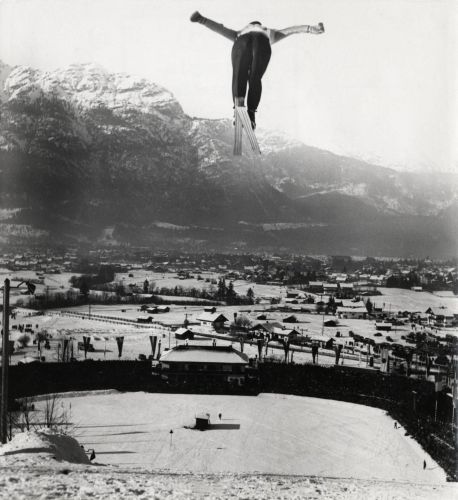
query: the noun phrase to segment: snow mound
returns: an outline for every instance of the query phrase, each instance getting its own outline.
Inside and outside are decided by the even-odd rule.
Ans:
[[[19,433],[7,444],[0,446],[0,463],[3,465],[12,465],[18,462],[24,462],[34,463],[38,465],[43,465],[43,462],[54,460],[80,464],[90,464],[90,462],[77,440],[67,435],[63,434],[47,429],[36,431],[28,431]]]

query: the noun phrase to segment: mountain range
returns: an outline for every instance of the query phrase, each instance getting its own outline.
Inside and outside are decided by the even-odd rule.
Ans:
[[[188,116],[171,93],[155,83],[128,75],[110,73],[96,64],[73,65],[63,70],[47,72],[24,66],[10,67],[0,62],[0,241],[5,244],[23,241],[64,243],[97,242],[101,244],[126,244],[169,248],[261,251],[266,250],[332,254],[447,257],[456,254],[458,235],[454,223],[458,210],[457,192],[458,180],[455,174],[403,172],[375,165],[302,144],[277,132],[256,129],[263,155],[254,157],[245,141],[243,157],[232,156],[233,127],[231,118],[212,120]]]

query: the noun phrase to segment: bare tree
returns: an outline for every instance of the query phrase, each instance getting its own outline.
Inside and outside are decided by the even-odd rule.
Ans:
[[[58,394],[49,394],[44,401],[44,407],[43,411],[44,421],[44,425],[48,428],[69,434],[74,429],[74,425],[71,422],[71,404],[66,408],[62,397]]]
[[[18,427],[19,426],[20,416],[20,412],[18,411],[9,411],[7,415],[7,440],[11,440],[13,436],[13,429]]]
[[[35,410],[34,401],[32,397],[24,397],[21,402],[21,411],[22,419],[24,426],[26,430],[31,430],[35,419],[34,416],[35,416],[34,411]]]
[[[252,324],[250,318],[244,315],[239,315],[241,316],[237,316],[232,324],[233,327],[236,327],[244,329],[249,329]]]

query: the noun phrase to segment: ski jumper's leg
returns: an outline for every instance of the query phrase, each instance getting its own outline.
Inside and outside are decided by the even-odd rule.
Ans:
[[[240,97],[244,99],[246,95],[249,76],[249,72],[252,62],[251,38],[249,34],[238,36],[233,46],[231,55],[233,71],[232,84],[232,94],[233,100],[235,103],[235,98]]]
[[[271,54],[271,48],[269,39],[264,35],[260,33],[252,33],[252,62],[249,74],[249,87],[247,103],[248,112],[253,122],[254,120],[254,112],[256,111],[260,101],[262,92],[262,84],[261,80],[266,70],[270,60]]]

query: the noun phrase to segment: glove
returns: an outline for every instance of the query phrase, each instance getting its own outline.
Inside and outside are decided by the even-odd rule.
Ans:
[[[196,11],[191,15],[190,20],[192,22],[200,22],[203,18],[203,16],[197,11]]]
[[[318,25],[309,27],[309,33],[314,34],[320,34],[324,33],[324,27],[323,23],[319,23]]]

